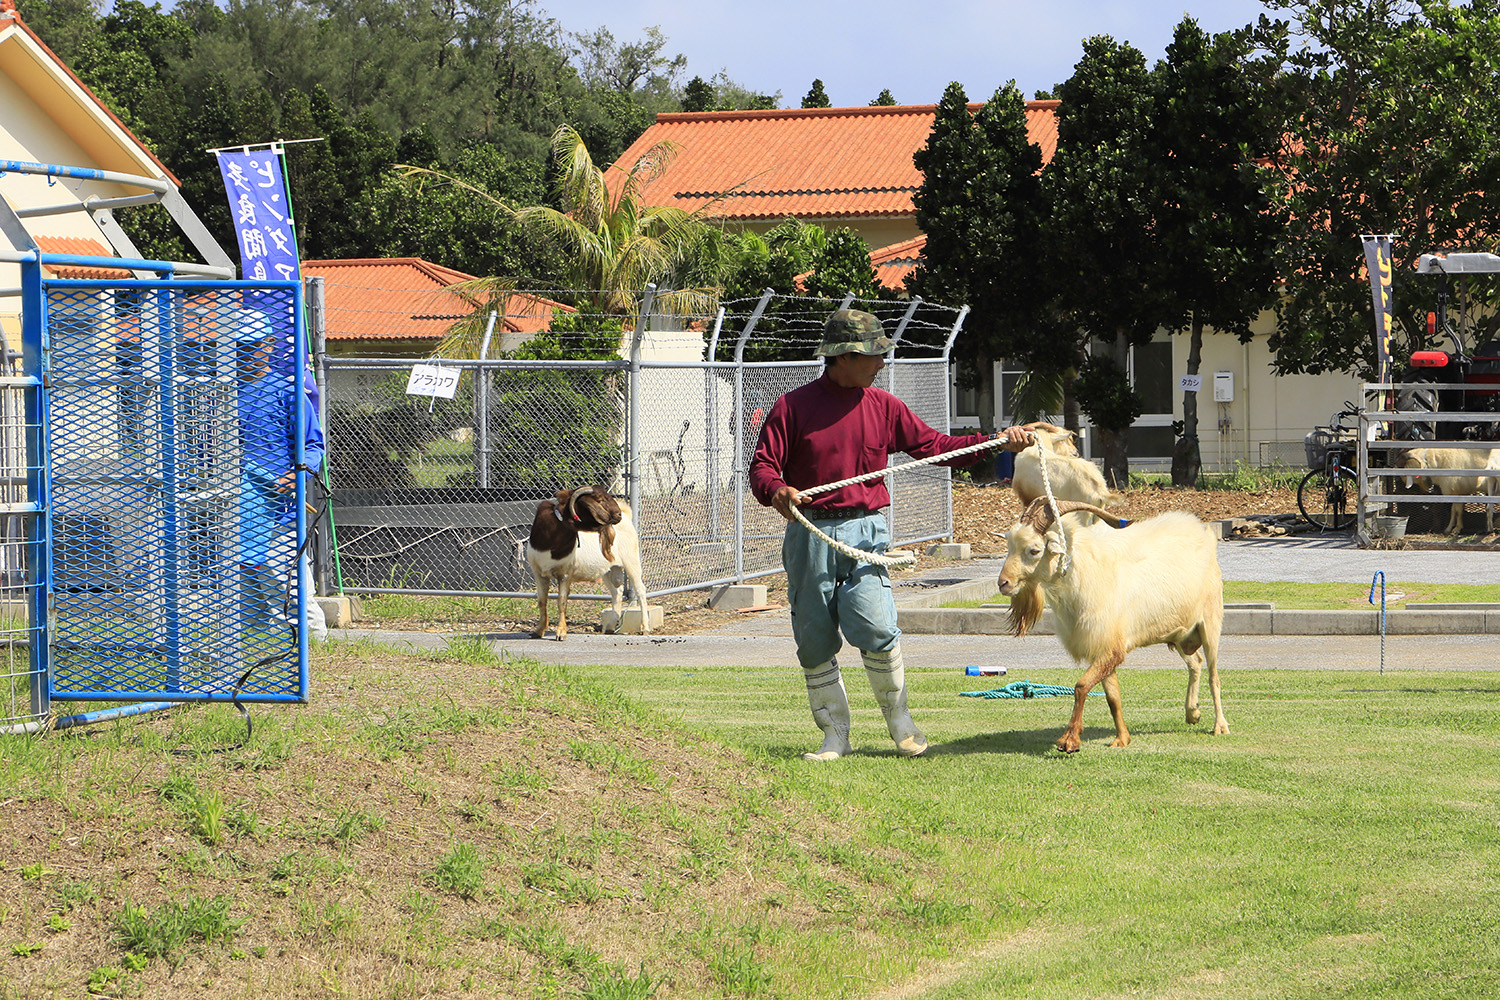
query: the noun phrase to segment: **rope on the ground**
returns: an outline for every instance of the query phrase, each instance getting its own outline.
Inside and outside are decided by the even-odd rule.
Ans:
[[[1019,699],[1070,696],[1074,694],[1074,687],[1068,686],[1043,684],[1026,680],[1012,681],[1003,688],[986,691],[974,691],[960,692],[960,696],[993,699],[1006,698]],[[1097,690],[1090,694],[1099,694]]]
[[[994,438],[974,445],[896,466],[799,491],[802,497],[824,493],[850,485],[941,462],[968,454],[1004,446],[1005,438]],[[813,534],[841,554],[858,561],[888,567],[910,565],[916,562],[915,553],[903,552],[896,555],[887,555],[865,551],[836,540],[813,525],[795,505],[790,508],[795,518]]]

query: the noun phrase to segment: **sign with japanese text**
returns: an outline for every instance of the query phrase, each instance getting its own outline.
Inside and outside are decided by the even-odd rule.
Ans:
[[[240,250],[242,277],[249,280],[297,280],[300,275],[298,253],[279,155],[273,148],[251,151],[220,151],[216,154],[223,179]]]
[[[1202,376],[1198,374],[1189,375],[1185,374],[1180,376],[1179,384],[1179,388],[1188,392],[1197,392],[1201,390],[1202,380]]]
[[[456,368],[446,368],[441,366],[417,364],[413,366],[405,393],[412,395],[421,395],[450,399],[454,398],[459,382],[461,370]]]

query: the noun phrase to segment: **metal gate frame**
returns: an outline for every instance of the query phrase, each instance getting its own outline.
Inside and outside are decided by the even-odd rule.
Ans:
[[[175,297],[217,292],[230,302],[246,293],[269,295],[290,305],[291,367],[284,375],[296,388],[279,390],[294,400],[294,426],[301,428],[306,404],[300,376],[308,368],[300,281],[166,281],[178,267],[168,262],[26,252],[6,256],[22,265],[23,376],[2,381],[25,389],[28,503],[8,505],[7,513],[29,513],[27,576],[30,623],[31,708],[38,718],[50,713],[51,701],[206,702],[306,703],[309,688],[306,596],[295,583],[297,627],[286,629],[292,642],[262,640],[258,645],[237,631],[229,643],[197,650],[195,656],[222,658],[213,680],[191,678],[183,674],[183,633],[178,627],[185,595],[174,573],[185,524],[178,518],[180,497],[174,492],[174,452],[160,441],[161,548],[162,586],[158,595],[165,625],[149,629],[160,641],[146,652],[160,664],[164,683],[141,685],[121,671],[123,643],[100,642],[82,648],[93,667],[88,684],[59,685],[57,673],[59,618],[56,557],[67,546],[53,512],[54,470],[61,456],[54,452],[54,406],[68,376],[53,355],[51,293],[103,295],[116,291],[155,300],[156,322],[164,340],[181,335],[187,325]],[[155,280],[89,280],[44,278],[42,265],[120,269],[159,275]],[[173,357],[168,346],[155,399],[165,419],[162,434],[170,437],[174,398],[190,377],[172,367]],[[305,473],[298,468],[294,482],[295,542],[299,552],[307,533]],[[221,395],[239,401],[241,391],[231,375],[227,386],[220,370],[213,379]],[[297,467],[305,465],[302,433],[294,433],[292,451]],[[222,316],[213,316],[216,344],[231,330]],[[218,567],[219,579],[241,584],[232,564]],[[232,584],[209,601],[239,600]],[[128,714],[166,705],[141,704],[115,713]],[[267,681],[271,666],[284,664],[279,676]],[[266,334],[277,330],[266,313]],[[73,645],[66,651],[77,656],[81,647]]]

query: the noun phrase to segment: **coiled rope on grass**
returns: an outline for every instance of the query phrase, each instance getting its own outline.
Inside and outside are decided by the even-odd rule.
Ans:
[[[1033,698],[1071,696],[1076,692],[1073,686],[1043,684],[1026,680],[1012,681],[1002,688],[985,691],[972,691],[960,692],[960,696],[993,699],[1009,698],[1014,699],[1028,699]],[[1090,694],[1099,694],[1097,690]]]
[[[956,457],[1004,446],[1004,438],[993,438],[974,445],[896,466],[798,491],[801,497],[807,497],[831,491],[854,484],[945,461]],[[911,565],[917,560],[914,553],[904,552],[894,555],[870,552],[856,548],[831,537],[812,524],[794,504],[790,509],[797,521],[839,553],[857,561],[888,567]]]

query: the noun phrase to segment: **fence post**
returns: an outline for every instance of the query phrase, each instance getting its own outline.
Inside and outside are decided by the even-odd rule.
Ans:
[[[943,429],[945,433],[951,432],[952,398],[952,375],[950,355],[954,343],[970,309],[966,303],[961,307],[943,346],[942,357],[944,364],[943,392],[944,398],[944,408]],[[954,527],[951,482],[950,475],[950,494],[945,513],[945,532],[948,538],[952,539]]]
[[[772,289],[766,288],[737,340],[735,351],[735,382],[733,406],[733,426],[735,437],[734,475],[735,479],[735,583],[744,583],[744,560],[745,538],[744,499],[747,486],[748,467],[744,455],[744,442],[746,426],[744,398],[744,349],[749,338],[774,293]]]
[[[489,421],[488,417],[489,401],[489,370],[482,363],[487,360],[487,352],[490,345],[498,314],[497,310],[491,310],[479,354],[480,365],[476,371],[475,414],[476,480],[479,488],[487,488],[489,484]]]
[[[318,423],[325,435],[325,452],[323,466],[319,474],[327,488],[332,489],[328,469],[331,450],[331,430],[328,419],[328,394],[326,348],[326,314],[325,281],[324,276],[310,276],[305,279],[307,320],[315,383],[318,389],[319,403]],[[316,596],[330,594],[329,580],[333,549],[332,504],[326,504],[317,521],[311,528],[314,540],[312,547],[313,588]]]
[[[627,419],[628,435],[628,455],[626,464],[629,501],[636,517],[640,518],[640,484],[641,480],[640,455],[640,356],[642,344],[653,305],[656,288],[655,284],[647,284],[643,294],[630,349],[629,385],[628,390],[629,398]]]
[[[717,543],[720,535],[720,523],[721,487],[718,463],[719,452],[718,435],[717,378],[713,364],[716,356],[717,344],[726,313],[724,307],[719,306],[707,348],[705,373],[705,446],[707,469],[709,512],[709,539]]]

